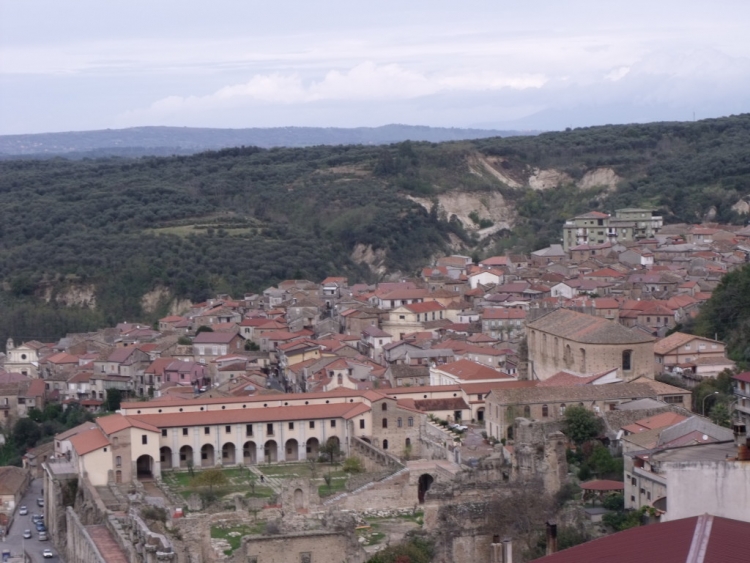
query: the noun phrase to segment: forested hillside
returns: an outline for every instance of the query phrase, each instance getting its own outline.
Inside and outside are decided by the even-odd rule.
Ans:
[[[319,280],[328,275],[347,275],[352,280],[373,281],[392,271],[410,275],[440,252],[458,251],[480,256],[509,249],[528,251],[559,241],[564,218],[589,209],[611,210],[621,206],[653,206],[670,222],[700,222],[707,214],[719,221],[740,222],[746,220],[731,207],[750,193],[750,115],[697,122],[596,127],[529,137],[497,138],[439,144],[407,142],[388,146],[321,146],[306,148],[241,148],[164,158],[78,160],[17,160],[0,162],[0,338],[55,338],[69,330],[81,330],[108,322],[155,318],[166,310],[172,297],[201,300],[218,291],[240,295],[291,277]],[[143,302],[143,295],[155,289],[162,289],[156,308]],[[463,213],[450,210],[462,194]]]

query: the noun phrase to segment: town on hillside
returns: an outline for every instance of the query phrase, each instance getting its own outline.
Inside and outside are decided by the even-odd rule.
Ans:
[[[285,280],[259,294],[219,295],[147,325],[130,319],[95,332],[70,334],[56,342],[8,340],[0,374],[0,400],[8,443],[24,443],[20,467],[3,467],[0,533],[33,508],[48,540],[67,561],[92,561],[94,551],[108,561],[245,562],[329,560],[334,551],[357,563],[409,541],[416,550],[430,533],[433,561],[554,561],[559,548],[587,549],[591,540],[650,522],[686,521],[705,530],[704,514],[711,514],[717,531],[732,519],[747,523],[748,448],[746,430],[750,416],[750,373],[740,373],[722,341],[690,334],[693,321],[724,275],[747,264],[750,253],[750,226],[666,224],[649,209],[629,209],[581,214],[566,221],[558,244],[524,255],[491,256],[477,263],[463,255],[440,256],[414,277],[368,285],[332,275],[324,280]],[[40,486],[29,502],[31,480]],[[638,534],[627,545],[638,548]]]

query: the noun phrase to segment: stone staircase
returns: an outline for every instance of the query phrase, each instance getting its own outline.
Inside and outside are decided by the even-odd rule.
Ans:
[[[379,484],[386,483],[408,473],[409,471],[408,467],[402,467],[402,468],[381,478],[377,479],[377,478],[351,491],[338,494],[326,500],[321,504],[324,506],[328,506],[334,504],[347,497],[352,496],[372,488]]]
[[[126,501],[123,505],[123,499],[115,495],[109,486],[97,486],[96,490],[101,500],[107,509],[114,512],[122,511],[127,505]]]
[[[257,480],[256,484],[262,486],[267,486],[271,488],[275,493],[280,494],[282,490],[283,486],[282,480],[274,477],[265,476],[256,466],[248,465],[245,467],[257,476]],[[263,477],[263,481],[261,481],[261,477]]]

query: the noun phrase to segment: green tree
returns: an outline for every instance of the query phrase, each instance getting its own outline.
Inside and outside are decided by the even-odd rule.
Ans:
[[[196,330],[196,334],[198,334],[204,332],[214,332],[212,328],[208,326],[204,325],[202,325]]]
[[[221,469],[215,468],[210,468],[202,471],[193,479],[192,484],[195,487],[208,487],[210,492],[213,492],[214,487],[218,487],[226,484],[228,480],[225,474]]]
[[[353,456],[349,456],[344,462],[342,466],[343,471],[350,473],[360,473],[364,471],[364,467],[362,461],[359,457]]]
[[[120,409],[122,398],[122,394],[121,390],[112,388],[106,391],[106,395],[105,406],[106,410],[113,412]]]
[[[589,440],[598,436],[601,431],[602,425],[601,420],[592,412],[580,406],[570,406],[565,411],[563,423],[563,431],[577,446]]]
[[[321,453],[329,460],[331,465],[335,464],[336,459],[340,454],[341,450],[338,441],[333,439],[329,439],[320,449]]]
[[[39,425],[30,419],[28,418],[20,418],[14,426],[12,435],[13,440],[17,447],[22,451],[24,451],[35,446],[41,437],[41,431]]]
[[[715,424],[726,427],[731,427],[731,414],[725,402],[716,402],[709,412],[709,417]]]

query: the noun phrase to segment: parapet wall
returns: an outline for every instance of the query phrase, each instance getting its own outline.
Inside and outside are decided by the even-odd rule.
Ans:
[[[96,547],[91,537],[85,528],[78,516],[72,508],[68,507],[65,511],[66,523],[66,537],[65,546],[66,560],[70,562],[81,563],[108,563]]]

